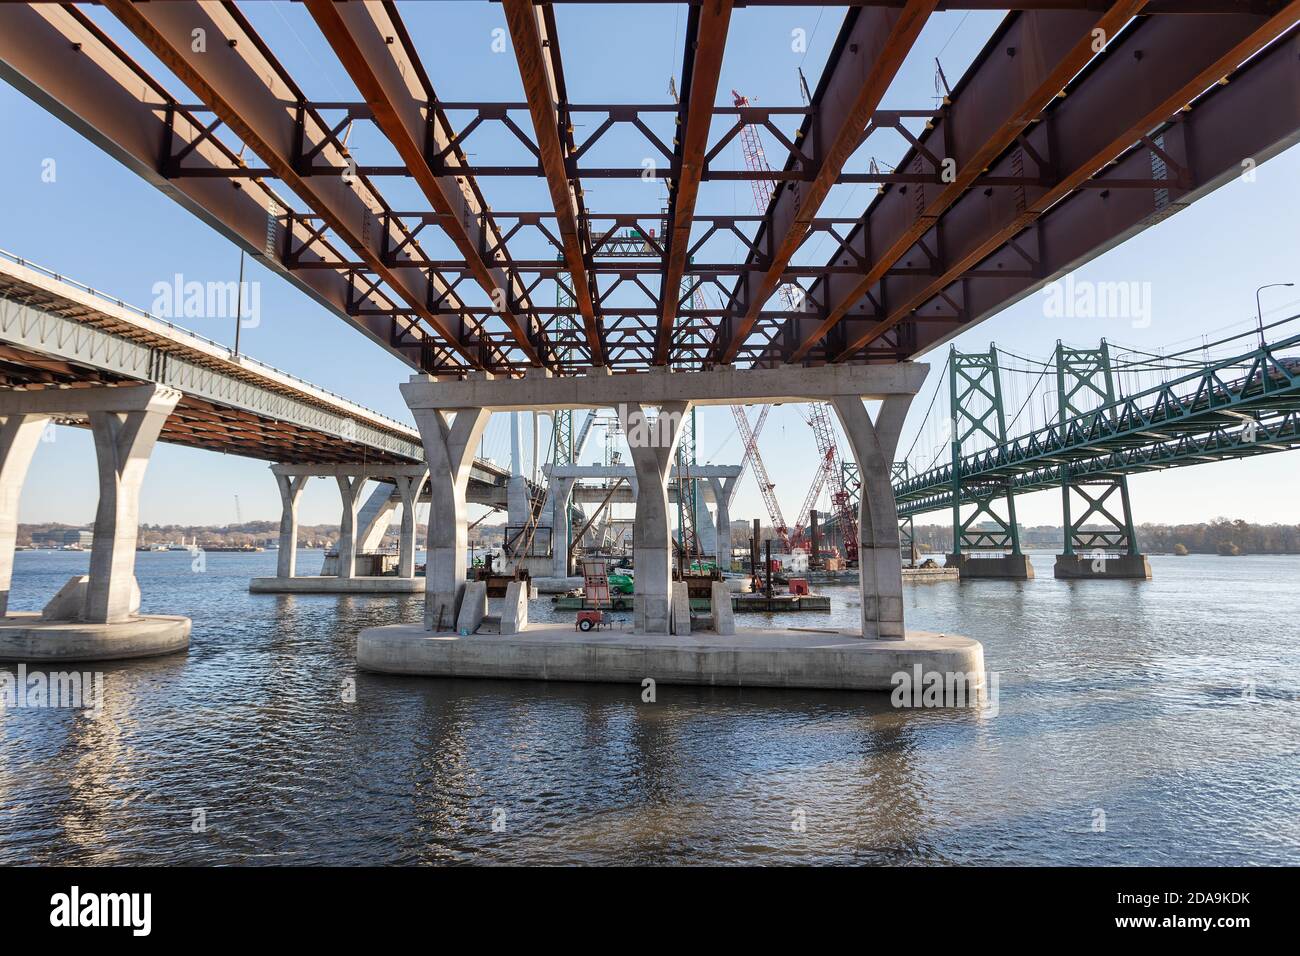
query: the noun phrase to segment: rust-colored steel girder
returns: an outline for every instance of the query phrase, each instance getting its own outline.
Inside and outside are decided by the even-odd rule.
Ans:
[[[454,133],[435,109],[435,94],[393,3],[338,4],[330,0],[307,0],[307,8],[372,111],[374,121],[396,149],[406,168],[440,217],[439,222],[459,250],[471,275],[493,300],[494,310],[533,364],[543,364],[536,343],[540,337],[534,320],[511,313],[508,303],[520,303],[527,309],[527,293],[512,271],[484,260],[479,249],[500,247],[500,234],[488,216],[472,179],[454,170],[464,162],[459,149],[450,151],[447,175],[436,175],[429,165],[426,148],[440,152],[456,139]]]
[[[858,149],[871,118],[936,5],[937,0],[909,0],[901,10],[885,9],[850,10],[846,22],[847,42],[819,86],[819,111],[810,135],[801,136],[795,145],[807,149],[812,139],[813,155],[804,155],[801,161],[817,170],[812,181],[784,183],[774,195],[765,228],[770,252],[765,270],[746,275],[745,312],[734,324],[719,356],[724,364],[731,362],[753,328],[763,306],[779,287],[786,267],[808,233],[809,225],[852,154]]]
[[[1244,176],[1246,160],[1258,165],[1300,142],[1300,27],[1295,29],[1230,75],[1227,85],[1215,84],[1186,111],[1151,131],[1150,142],[1137,145],[1090,182],[1034,220],[1026,230],[978,264],[977,278],[963,278],[943,293],[959,303],[964,323],[975,323],[998,312],[1120,242],[1173,215],[1215,189]],[[931,350],[964,329],[949,322],[929,323],[930,306],[914,320],[922,331],[918,348]],[[1153,168],[1164,168],[1162,188],[1131,188],[1121,184],[1151,179]],[[853,361],[867,359],[877,342],[854,355]],[[1258,110],[1259,103],[1270,103],[1269,110]]]
[[[683,113],[679,115],[675,147],[679,173],[670,188],[669,207],[655,362],[661,365],[669,362],[673,326],[680,306],[682,281],[691,237],[694,213],[702,175],[732,9],[732,0],[715,0],[691,11],[686,37],[681,90]]]
[[[1141,9],[1147,0],[1119,0],[1098,17],[1090,13],[1025,14],[1015,19],[996,41],[1002,49],[1016,54],[987,57],[953,105],[921,140],[932,161],[939,160],[941,176],[947,163],[947,181],[887,191],[866,215],[871,265],[850,283],[827,282],[826,316],[816,323],[795,322],[792,331],[799,333],[789,361],[800,362],[809,351],[936,223],[939,218],[1016,139],[1083,68]]]
[[[1294,0],[1269,19],[1250,15],[1216,17],[1211,31],[1189,17],[1149,18],[1119,38],[1046,117],[1023,138],[1023,149],[1002,158],[993,172],[1007,172],[1026,161],[1025,155],[1041,157],[1051,182],[1040,187],[967,193],[937,221],[941,268],[933,275],[901,275],[889,280],[885,318],[858,324],[828,357],[836,361],[846,360],[939,296],[1044,213],[1086,184],[1095,174],[1139,143],[1156,127],[1176,116],[1187,104],[1300,21],[1300,0]],[[1239,139],[1257,119],[1248,111],[1241,114]],[[1098,235],[1097,247],[1106,248],[1115,239]],[[876,222],[874,208],[865,216],[868,229]],[[862,311],[877,307],[874,301]]]
[[[1018,11],[1037,10],[1052,11],[1089,10],[1100,13],[1109,8],[1109,0],[937,0],[936,11],[968,10],[973,11]],[[1252,13],[1267,15],[1277,12],[1286,0],[1150,0],[1148,12],[1162,14],[1199,14]],[[747,7],[820,7],[902,8],[908,0],[741,0],[739,5]],[[633,5],[650,4],[701,6],[712,0],[605,0],[612,3]],[[532,0],[537,3],[547,2],[555,4],[587,4],[593,0]]]
[[[501,0],[536,136],[538,154],[556,213],[574,300],[582,316],[587,340],[593,351],[591,364],[604,365],[605,356],[588,273],[588,255],[584,247],[578,213],[580,206],[576,192],[581,186],[570,182],[560,128],[561,118],[557,105],[561,99],[556,74],[551,60],[556,42],[545,6],[537,7],[529,0]]]
[[[385,215],[387,207],[379,193],[363,176],[344,174],[350,160],[330,138],[328,125],[317,115],[293,106],[307,99],[232,3],[209,1],[134,4],[123,0],[105,0],[105,5],[129,29],[236,134],[351,247],[413,313],[433,327],[466,362],[477,368],[486,364],[478,348],[463,341],[458,329],[428,307],[428,301],[452,293],[438,278],[417,268],[389,265],[384,254],[385,236],[394,228]],[[304,164],[301,153],[315,148],[327,171],[315,173],[316,157]],[[208,42],[196,50],[193,34],[201,29]],[[399,233],[387,237],[396,246],[403,240]]]
[[[351,281],[347,258],[297,220],[285,220],[289,205],[262,181],[241,179],[237,189],[227,179],[210,176],[178,177],[171,175],[172,157],[184,153],[187,170],[226,174],[239,172],[243,161],[217,138],[205,134],[206,123],[189,111],[76,8],[47,5],[0,4],[0,75],[78,132],[392,354],[416,368],[419,364],[419,341],[408,347],[394,342],[391,320],[355,314],[348,304],[358,301],[379,309],[393,306],[378,290],[358,292]],[[282,250],[292,247],[299,262],[320,268],[292,271]]]

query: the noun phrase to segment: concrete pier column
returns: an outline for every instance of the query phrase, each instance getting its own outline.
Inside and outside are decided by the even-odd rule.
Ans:
[[[633,628],[636,633],[667,634],[671,632],[671,558],[668,493],[667,488],[670,471],[685,415],[689,413],[691,402],[673,401],[660,404],[658,417],[651,421],[640,404],[619,407],[620,418],[626,415],[627,420],[621,423],[627,436],[637,480],[633,550],[635,577]]]
[[[83,619],[88,622],[109,623],[126,620],[133,612],[134,567],[139,523],[139,490],[155,443],[167,419],[181,397],[180,391],[159,385],[129,387],[141,395],[140,407],[127,411],[99,410],[92,403],[89,418],[94,437],[100,485]],[[95,389],[111,403],[119,397],[108,393],[123,392],[128,388]]]
[[[710,478],[709,483],[715,499],[716,536],[714,557],[717,563],[726,570],[730,570],[731,554],[731,520],[729,510],[729,500],[738,478]]]
[[[282,514],[279,536],[279,548],[277,556],[277,577],[290,578],[295,577],[298,536],[298,508],[302,494],[310,476],[304,475],[293,476],[284,474],[274,470],[276,466],[272,466],[282,500]]]
[[[576,482],[576,478],[559,478],[549,480],[552,509],[549,516],[551,524],[552,550],[552,575],[556,577],[566,577],[569,573],[568,569],[570,560],[569,541],[570,534],[580,529],[569,529],[568,515],[572,490]]]
[[[397,502],[393,500],[396,489],[394,480],[389,479],[379,481],[358,512],[357,554],[362,554],[377,551],[382,547],[382,542],[391,522],[392,516],[397,507]]]
[[[905,416],[914,396],[910,394],[894,394],[884,399],[874,425],[861,398],[855,395],[835,397],[832,402],[846,434],[860,473],[861,495],[859,514],[859,565],[863,638],[902,640],[905,636],[902,589],[902,566],[897,514],[892,485],[892,462]]]
[[[442,409],[411,407],[422,438],[428,467],[431,499],[427,537],[425,629],[454,629],[464,595],[466,578],[467,522],[466,492],[475,452],[491,414],[489,409],[480,408]],[[401,387],[411,405],[409,384]]]
[[[416,507],[422,489],[428,474],[416,476],[399,476],[395,480],[401,502],[402,514],[399,532],[399,561],[398,576],[412,579],[415,575],[416,555],[415,550],[416,528]]]
[[[34,452],[49,421],[48,416],[14,414],[5,417],[0,427],[0,619],[6,615],[11,584],[17,531],[18,507],[22,489]]]
[[[338,558],[337,573],[338,578],[353,578],[355,573],[358,534],[358,513],[360,506],[360,493],[367,480],[366,476],[355,476],[335,475],[341,496],[342,511],[337,551]]]
[[[513,410],[510,414],[511,440],[511,473],[507,486],[507,525],[517,529],[522,528],[528,524],[530,506],[528,485],[522,471],[522,447],[520,413]]]

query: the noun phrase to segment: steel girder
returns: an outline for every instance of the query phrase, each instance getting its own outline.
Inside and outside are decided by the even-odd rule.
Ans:
[[[1089,12],[1021,15],[1008,18],[986,47],[986,53],[960,83],[940,117],[917,141],[911,161],[904,160],[898,167],[931,175],[931,182],[886,189],[868,211],[863,221],[864,270],[857,275],[828,277],[820,294],[826,311],[825,318],[787,322],[787,338],[795,343],[789,360],[798,362],[884,277],[886,272],[930,232],[944,211],[971,188],[976,178],[1000,157],[1106,43],[1143,7],[1145,0],[1119,0],[1099,17]]]
[[[571,184],[567,161],[573,145],[568,119],[556,106],[567,101],[559,65],[558,41],[553,18],[547,6],[535,7],[531,0],[502,0],[504,10],[535,131],[537,151],[547,182],[558,223],[573,296],[581,314],[594,365],[605,365],[604,347],[593,301],[593,290],[588,272],[590,240],[583,232],[581,186],[575,181]]]
[[[1213,30],[1188,17],[1147,18],[1116,38],[1043,117],[990,170],[996,175],[1011,175],[1035,166],[1043,181],[1037,186],[967,191],[910,252],[912,260],[929,266],[933,274],[902,276],[871,292],[852,309],[869,319],[842,319],[823,355],[841,362],[906,320],[924,324],[937,315],[969,324],[993,313],[1239,174],[1244,156],[1261,162],[1295,141],[1300,133],[1300,97],[1297,93],[1295,25],[1300,18],[1300,2],[1293,1],[1272,17],[1226,15],[1215,18]],[[916,350],[921,353],[961,331],[949,324],[920,331]],[[847,248],[869,256],[869,244],[861,232]],[[1261,57],[1245,62],[1290,29],[1292,33]],[[1006,56],[1004,47],[989,48],[984,57]],[[883,195],[864,217],[870,226]],[[1163,145],[1152,137],[1166,123]]]
[[[702,176],[732,7],[732,0],[717,0],[700,8],[692,8],[687,29],[683,62],[681,100],[675,148],[676,180],[671,181],[659,302],[659,321],[655,354],[655,364],[668,364],[673,329],[682,300],[682,280],[690,246],[695,207]]]
[[[810,181],[779,184],[761,231],[767,235],[766,254],[759,269],[742,273],[744,314],[723,323],[719,362],[731,363],[756,323],[760,309],[777,290],[789,261],[808,234],[808,227],[851,155],[858,149],[874,113],[935,7],[935,0],[909,0],[900,12],[889,9],[850,10],[836,45],[836,52],[819,84],[815,101],[819,108],[816,116],[810,116],[797,136],[789,163],[812,172]]]
[[[438,220],[463,256],[465,267],[494,302],[494,313],[505,323],[522,352],[532,364],[545,364],[538,348],[539,332],[535,318],[515,316],[510,309],[517,304],[529,310],[528,295],[510,266],[500,235],[472,178],[458,171],[466,162],[447,120],[435,107],[437,97],[394,4],[338,4],[328,0],[310,0],[306,6],[372,111],[375,122],[390,141],[437,214]],[[446,174],[434,175],[428,157],[447,151]],[[488,247],[497,251],[489,260],[480,251]]]
[[[355,271],[328,238],[314,233],[305,221],[287,216],[292,207],[263,182],[247,179],[234,189],[225,177],[243,167],[242,159],[207,130],[208,125],[173,97],[75,7],[0,5],[0,76],[146,180],[404,362],[417,367],[421,333],[412,347],[398,344],[391,330],[395,320],[355,314],[355,303],[366,303],[377,309],[392,308],[395,302],[381,289],[358,285]],[[182,162],[187,169],[215,172],[222,176],[179,177],[175,174]],[[293,272],[290,258],[317,268]],[[449,370],[459,366],[444,350],[441,363]]]
[[[386,247],[403,245],[410,238],[385,214],[389,207],[366,177],[352,173],[348,156],[320,115],[307,108],[304,94],[232,3],[192,0],[185,2],[135,4],[122,0],[105,0],[105,5],[246,144],[324,221],[408,307],[411,313],[426,321],[470,366],[483,366],[481,357],[464,332],[427,307],[432,299],[457,298],[441,279],[416,267],[389,264]],[[193,32],[200,29],[214,42],[196,51]]]
[[[1260,162],[1296,140],[1300,123],[1293,35],[1251,58],[1300,19],[1300,0],[1154,0],[1041,111],[1032,105],[1086,56],[1080,42],[1128,17],[1137,0],[1026,0],[1009,20],[939,110],[865,110],[878,84],[868,74],[890,70],[900,45],[848,83],[860,50],[837,44],[811,107],[708,107],[713,117],[735,112],[738,125],[710,145],[702,91],[679,106],[592,105],[607,116],[580,146],[572,138],[574,104],[567,102],[550,4],[510,0],[505,5],[527,94],[527,104],[438,103],[391,3],[337,6],[312,0],[313,13],[368,102],[315,104],[304,97],[231,3],[128,4],[108,2],[204,100],[201,109],[180,105],[73,8],[0,6],[0,68],[11,81],[412,365],[445,374],[480,367],[503,373],[554,362],[558,311],[531,302],[541,281],[572,281],[585,339],[578,362],[631,369],[690,356],[666,330],[669,316],[720,328],[708,361],[754,362],[897,361],[914,356],[1228,180],[1244,155]],[[640,129],[667,161],[675,224],[664,241],[649,240],[641,262],[608,255],[610,234],[662,220],[660,213],[587,213],[578,162],[595,140],[619,123]],[[792,154],[772,178],[781,184],[766,217],[688,215],[685,192],[702,181],[748,175],[708,167],[743,122],[764,125]],[[467,163],[459,150],[465,134],[527,106],[537,142],[514,129],[538,164],[498,169]],[[904,166],[884,174],[842,169],[868,126],[898,128],[907,116],[929,121]],[[489,215],[472,175],[545,175],[554,210]],[[403,163],[390,167],[358,167],[350,190],[337,187],[348,158],[340,134],[353,121],[373,121],[396,146]],[[880,182],[886,190],[847,238],[839,221],[816,216],[813,196],[836,182]],[[847,6],[845,38],[864,22],[901,22],[907,11],[979,7],[980,0],[928,3],[864,0]],[[412,176],[433,209],[399,213],[386,206],[366,174]],[[680,255],[685,279],[719,289],[724,305],[682,308],[676,285],[665,282]],[[512,259],[505,244],[529,228],[553,241],[562,262]],[[213,132],[221,122],[277,160],[256,169],[223,145]],[[721,232],[743,240],[746,262],[706,262],[694,253]],[[798,282],[814,311],[766,309],[761,289]],[[825,264],[790,265],[790,255],[817,232],[834,238],[838,252]],[[675,111],[682,122],[672,151],[660,143],[638,114],[646,110]],[[454,289],[464,279],[507,291],[507,310],[464,302]],[[416,239],[428,224],[446,228],[460,259],[431,258]],[[725,36],[698,29],[687,65],[720,55]],[[313,208],[301,214],[276,197],[260,178],[280,177]],[[193,24],[212,27],[204,63],[185,62]],[[772,120],[787,113],[805,117],[801,135],[788,142]],[[721,0],[690,3],[697,28],[720,14]],[[611,290],[640,287],[649,304],[621,307]],[[447,112],[478,110],[455,140]],[[936,159],[957,159],[956,178],[945,182]],[[640,171],[582,168],[582,175],[640,175]],[[854,302],[849,293],[869,275],[876,285]],[[337,127],[321,118],[330,108],[345,113]],[[875,219],[887,200],[901,215]],[[1211,11],[1214,16],[1154,16]],[[831,310],[850,302],[836,322]]]

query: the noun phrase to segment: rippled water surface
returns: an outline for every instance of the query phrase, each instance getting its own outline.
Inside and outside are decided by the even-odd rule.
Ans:
[[[189,614],[195,624],[187,656],[92,666],[106,674],[103,711],[0,709],[0,862],[132,863],[719,862],[1166,864],[1300,863],[1300,557],[1153,557],[1151,582],[1056,582],[1049,555],[1036,555],[1037,581],[945,583],[907,588],[908,626],[971,635],[984,643],[987,667],[998,674],[997,711],[894,711],[883,694],[659,687],[656,703],[643,703],[637,686],[398,678],[356,673],[354,639],[361,627],[419,619],[420,598],[250,596],[247,578],[273,572],[275,554],[207,554],[204,574],[182,553],[140,554],[137,569],[147,611]],[[84,553],[18,553],[11,607],[36,610],[88,559]],[[804,626],[855,621],[855,590],[829,587],[834,611],[798,620]],[[202,809],[207,829],[194,833],[195,811]]]

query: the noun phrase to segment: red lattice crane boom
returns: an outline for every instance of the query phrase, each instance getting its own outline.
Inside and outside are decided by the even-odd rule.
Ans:
[[[732,405],[732,412],[746,449],[746,454],[751,462],[757,482],[774,529],[785,548],[789,547],[789,535],[786,523],[774,493],[774,485],[769,478],[764,464],[757,450],[756,439],[742,406]]]
[[[810,511],[824,484],[829,484],[833,509],[844,541],[847,561],[854,562],[858,560],[857,516],[853,513],[851,498],[845,486],[842,464],[837,445],[831,410],[827,403],[812,403],[807,420],[814,432],[821,462],[798,518],[799,523],[792,536],[782,535],[783,542],[789,537],[800,538]],[[771,172],[756,128],[747,123],[742,126],[739,135],[744,160],[750,172],[767,173]],[[757,176],[751,180],[756,206],[760,214],[766,214],[776,185],[770,176]],[[790,312],[799,310],[804,294],[787,283],[780,286],[780,294]],[[748,99],[733,88],[733,102],[738,108],[749,105]],[[776,507],[774,494],[768,512]]]

